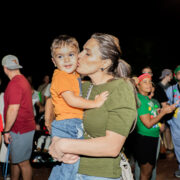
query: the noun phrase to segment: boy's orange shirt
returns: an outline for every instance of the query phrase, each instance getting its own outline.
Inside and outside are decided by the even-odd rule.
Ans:
[[[83,110],[81,109],[72,107],[67,104],[63,98],[61,94],[66,91],[70,91],[74,93],[77,96],[81,95],[80,94],[80,89],[78,79],[80,77],[78,73],[73,74],[69,74],[63,71],[61,71],[58,69],[56,69],[53,74],[50,91],[51,91],[52,101],[52,102],[54,106],[54,110],[56,118],[56,120],[60,120],[76,118],[82,119],[83,117]]]

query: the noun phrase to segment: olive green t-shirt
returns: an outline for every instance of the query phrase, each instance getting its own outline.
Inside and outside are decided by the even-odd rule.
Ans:
[[[159,137],[159,128],[158,124],[156,124],[152,127],[151,128],[147,128],[140,119],[140,117],[141,115],[150,114],[150,117],[153,118],[157,116],[157,107],[156,109],[157,103],[156,104],[152,103],[154,102],[147,97],[149,96],[143,96],[143,95],[138,93],[138,97],[141,103],[140,107],[138,109],[138,114],[137,123],[136,130],[137,128],[137,133],[141,134],[142,135],[153,137]]]
[[[99,85],[93,86],[89,99],[94,100],[95,96],[107,90],[109,93],[108,99],[105,102],[100,108],[91,109],[85,111],[84,116],[84,127],[85,131],[84,136],[85,139],[89,139],[88,135],[93,138],[97,137],[101,137],[106,135],[106,130],[112,131],[127,137],[129,133],[131,127],[136,117],[136,106],[134,94],[132,86],[129,83],[122,79],[114,80],[107,83]],[[83,156],[80,160],[79,173],[91,176],[103,177],[116,178],[120,177],[121,173],[120,162],[120,156],[114,158],[112,157],[91,157]],[[83,95],[85,98],[91,83],[87,82],[83,84]]]

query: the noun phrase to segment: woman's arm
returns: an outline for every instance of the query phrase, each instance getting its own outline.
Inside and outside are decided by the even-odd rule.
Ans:
[[[121,150],[126,139],[127,138],[117,133],[110,131],[106,131],[106,135],[107,136],[88,139],[79,140],[75,139],[68,139],[58,138],[56,137],[52,139],[52,144],[49,148],[49,152],[52,156],[58,158],[56,157],[62,156],[62,153],[76,154],[89,156],[98,157],[114,157],[118,156]]]
[[[84,109],[98,108],[99,107],[104,103],[107,98],[108,94],[108,92],[107,91],[100,94],[101,95],[96,96],[95,100],[88,100],[83,98],[79,96],[73,95],[75,94],[71,91],[66,91],[61,94],[64,99],[68,105],[72,106],[73,107]]]
[[[162,117],[167,114],[172,112],[172,110],[173,112],[175,108],[175,104],[174,104],[170,106],[165,106],[165,107],[161,109],[160,113],[155,117],[151,119],[150,116],[150,114],[141,115],[140,118],[143,123],[147,128],[151,128],[151,127],[161,120]]]

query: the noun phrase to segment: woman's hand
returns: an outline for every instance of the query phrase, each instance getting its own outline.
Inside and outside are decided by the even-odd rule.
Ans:
[[[161,111],[162,112],[165,114],[168,114],[174,111],[176,108],[175,104],[171,105],[168,105],[162,108]]]
[[[61,148],[57,148],[57,144],[60,139],[59,137],[53,137],[52,140],[51,145],[49,147],[49,153],[55,160],[62,161],[62,156],[63,158],[64,154],[60,149]]]
[[[59,144],[61,140],[61,138],[57,137],[53,137],[52,140],[52,142],[50,146],[49,147],[49,153],[54,159],[59,161],[62,162],[69,164],[72,164],[78,161],[79,157],[78,155],[70,154],[64,154],[60,148]]]
[[[79,156],[78,155],[70,154],[64,154],[64,156],[62,158],[62,162],[68,164],[72,164],[76,163],[79,159]]]

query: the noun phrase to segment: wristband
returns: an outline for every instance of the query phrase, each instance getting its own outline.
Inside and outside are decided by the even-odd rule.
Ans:
[[[2,131],[2,135],[3,135],[10,132],[10,130],[8,131]]]

